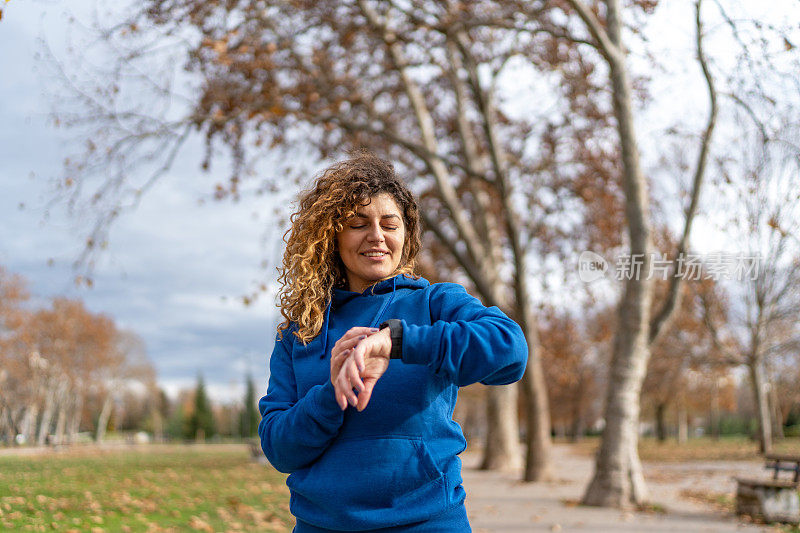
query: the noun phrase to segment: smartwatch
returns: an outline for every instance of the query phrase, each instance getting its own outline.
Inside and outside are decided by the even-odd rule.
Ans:
[[[402,321],[398,319],[390,319],[380,324],[379,329],[389,328],[391,343],[390,359],[401,359],[402,355],[402,344],[403,330]]]

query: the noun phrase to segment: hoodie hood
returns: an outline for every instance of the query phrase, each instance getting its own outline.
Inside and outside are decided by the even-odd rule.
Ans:
[[[393,300],[397,289],[422,289],[427,287],[431,284],[422,277],[415,279],[401,274],[374,284],[361,293],[351,291],[344,289],[333,289],[332,300],[326,308],[324,322],[320,334],[322,350],[322,359],[326,356],[328,349],[328,332],[330,321],[330,313],[332,308],[338,308],[354,299],[365,297],[379,297],[385,295],[390,295],[383,303],[369,325],[369,327],[377,327],[384,319],[383,315]]]
[[[332,298],[333,306],[338,307],[354,298],[362,297],[367,297],[384,294],[392,293],[399,289],[405,288],[420,289],[430,286],[429,282],[423,278],[414,279],[402,274],[379,282],[369,287],[363,293],[354,292],[344,289],[334,288]]]

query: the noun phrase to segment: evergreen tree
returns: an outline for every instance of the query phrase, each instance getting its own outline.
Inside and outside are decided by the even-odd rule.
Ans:
[[[185,417],[184,407],[179,401],[168,417],[166,425],[166,434],[169,439],[178,439],[187,438],[188,432],[188,422]]]
[[[191,416],[189,422],[189,426],[188,437],[200,440],[210,437],[215,434],[215,427],[213,415],[205,390],[204,381],[201,373],[198,377],[198,382],[195,393],[194,406],[194,411]]]
[[[245,438],[254,437],[257,432],[257,428],[259,421],[259,416],[256,407],[255,387],[251,375],[248,375],[246,382],[246,393],[244,399],[244,408],[241,415],[240,424],[240,437]]]

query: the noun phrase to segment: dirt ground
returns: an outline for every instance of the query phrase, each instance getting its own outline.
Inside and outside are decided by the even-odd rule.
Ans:
[[[577,531],[610,532],[733,532],[781,531],[777,528],[756,525],[739,520],[729,509],[715,503],[708,495],[735,494],[735,476],[752,477],[763,470],[762,462],[730,461],[644,464],[653,512],[629,512],[576,505],[591,477],[593,466],[592,458],[573,454],[566,445],[555,445],[554,462],[558,470],[556,482],[528,484],[520,482],[521,474],[477,471],[478,454],[468,452],[462,455],[464,485],[467,492],[466,503],[471,524],[475,533],[492,532]]]

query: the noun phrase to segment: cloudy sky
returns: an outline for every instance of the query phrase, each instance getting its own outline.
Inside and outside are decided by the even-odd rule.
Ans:
[[[200,143],[190,144],[165,178],[145,196],[136,212],[122,217],[112,228],[109,248],[101,255],[93,274],[94,289],[77,288],[73,281],[78,273],[72,266],[81,251],[90,219],[66,214],[63,204],[49,205],[53,197],[52,179],[61,176],[63,159],[69,155],[67,131],[54,128],[48,118],[58,86],[37,56],[44,40],[58,56],[66,39],[70,13],[84,19],[95,0],[1,0],[4,12],[0,27],[0,264],[26,277],[39,305],[57,294],[82,299],[92,311],[111,314],[120,326],[134,331],[143,337],[162,384],[170,393],[193,385],[199,372],[203,374],[217,399],[240,399],[245,373],[253,373],[261,393],[266,390],[267,364],[278,316],[271,296],[262,298],[249,308],[240,304],[240,297],[250,293],[258,282],[274,279],[275,263],[280,253],[280,233],[272,216],[274,202],[285,206],[295,191],[287,190],[280,199],[246,196],[237,204],[209,201],[212,183],[225,180],[227,168],[220,164],[209,175],[201,174],[199,163],[202,156]],[[671,37],[655,41],[664,46],[655,52],[671,70],[650,87],[655,101],[671,101],[670,105],[653,106],[653,114],[641,114],[639,129],[644,160],[656,160],[658,141],[666,124],[674,118],[676,105],[692,127],[701,125],[708,102],[696,63],[685,59],[693,55],[691,4],[688,0],[663,2],[649,30],[654,35]],[[693,235],[693,248],[708,251],[719,247],[722,238],[710,225],[698,225]],[[786,13],[792,0],[774,0],[782,9],[773,9],[773,3],[763,3],[762,9]],[[718,65],[726,66],[726,51],[718,49],[714,52]],[[673,192],[676,185],[663,180],[657,185]],[[634,53],[630,62],[643,61]]]
[[[54,128],[48,118],[52,104],[49,95],[55,92],[35,55],[41,51],[41,37],[54,44],[63,42],[68,7],[66,2],[12,0],[5,4],[0,29],[0,265],[26,277],[38,304],[45,305],[48,298],[59,295],[82,299],[92,311],[111,314],[120,326],[142,335],[163,386],[171,393],[194,384],[199,373],[203,374],[214,396],[220,399],[238,399],[242,396],[244,375],[251,372],[261,393],[266,390],[267,359],[272,347],[278,316],[271,297],[263,298],[246,308],[240,298],[252,292],[257,282],[274,278],[280,233],[271,217],[272,209],[267,198],[243,198],[238,204],[208,201],[212,183],[226,176],[199,176],[200,147],[190,145],[169,175],[146,195],[135,213],[121,218],[112,228],[109,248],[101,255],[94,271],[94,288],[77,288],[73,280],[78,273],[72,265],[81,252],[89,219],[67,215],[63,205],[48,205],[53,197],[52,178],[61,176],[63,159],[69,154],[64,131]],[[69,10],[74,13],[82,4],[70,1]],[[218,172],[227,172],[222,164]]]

